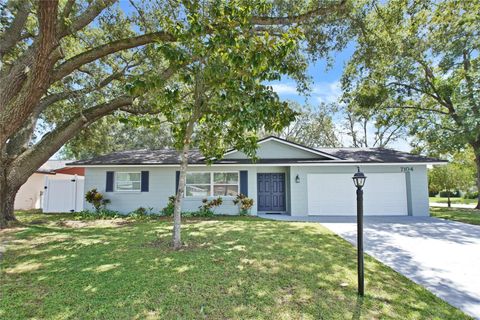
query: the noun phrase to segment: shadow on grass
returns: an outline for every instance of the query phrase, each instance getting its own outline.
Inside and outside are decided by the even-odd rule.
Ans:
[[[2,261],[2,293],[5,298],[0,302],[0,314],[3,318],[18,319],[31,317],[68,319],[80,316],[87,319],[142,318],[185,318],[234,319],[257,318],[280,319],[319,319],[424,318],[460,319],[466,317],[425,290],[372,259],[366,258],[366,287],[369,295],[359,301],[356,291],[356,254],[352,246],[319,225],[269,221],[246,217],[216,217],[211,219],[186,219],[183,228],[183,240],[192,250],[173,251],[168,248],[171,226],[170,221],[151,221],[135,223],[117,228],[68,228],[34,225],[17,233]],[[159,241],[160,245],[150,245]]]

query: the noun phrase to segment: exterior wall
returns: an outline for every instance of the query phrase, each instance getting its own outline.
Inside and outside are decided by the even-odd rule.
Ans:
[[[42,202],[46,178],[48,176],[49,179],[55,180],[72,179],[73,175],[61,174],[52,174],[34,173],[29,178],[22,186],[17,193],[15,200],[14,207],[17,210],[23,210],[38,209],[42,208]]]
[[[128,213],[136,209],[141,206],[147,208],[152,207],[154,212],[158,212],[166,206],[168,201],[168,197],[175,194],[176,176],[176,172],[180,167],[152,167],[145,166],[141,167],[116,167],[86,168],[85,175],[85,192],[94,188],[105,195],[111,202],[107,208],[124,213]],[[136,171],[149,170],[149,192],[105,192],[107,171],[124,172],[138,172]],[[189,167],[189,172],[234,171],[239,171],[244,170],[248,171],[248,196],[254,199],[254,204],[250,214],[257,215],[257,172],[286,172],[286,183],[288,188],[288,167],[264,167],[246,166],[226,167],[228,166],[216,167],[206,166],[204,167]],[[238,214],[239,210],[233,203],[233,197],[223,197],[223,205],[215,209],[215,213],[233,215]],[[182,206],[182,211],[196,211],[201,204],[203,197],[189,197],[183,199]],[[94,208],[88,203],[84,201],[84,208],[91,210]],[[287,209],[290,202],[287,192]]]
[[[37,209],[41,208],[41,199],[44,188],[45,178],[45,174],[34,173],[33,175],[29,177],[27,181],[21,186],[15,198],[14,207],[17,210],[24,210]]]
[[[139,207],[152,207],[154,212],[158,212],[167,205],[168,197],[175,194],[176,174],[178,167],[132,167],[86,168],[85,177],[85,192],[95,187],[111,200],[110,209],[125,213],[131,212]],[[286,203],[287,213],[298,216],[308,215],[307,183],[307,173],[344,173],[353,174],[356,170],[356,166],[341,166],[293,166],[289,167],[273,166],[246,166],[190,167],[189,172],[200,171],[206,172],[217,171],[237,171],[244,170],[248,171],[248,196],[254,199],[254,206],[250,212],[257,215],[257,173],[271,173],[286,172]],[[402,172],[402,168],[413,168],[413,171],[409,172],[410,177],[407,181],[408,205],[411,210],[410,214],[416,216],[429,216],[427,170],[425,165],[363,165],[362,170],[368,177],[368,173],[395,173]],[[149,192],[105,192],[106,178],[106,171],[128,172],[149,170]],[[223,197],[224,203],[214,211],[220,214],[238,214],[238,208],[234,205],[231,197]],[[196,211],[201,204],[202,197],[192,198],[183,199],[182,211]],[[94,209],[86,202],[83,206],[87,209]],[[300,179],[299,183],[295,182],[297,173]],[[344,192],[355,192],[352,182],[352,189]]]
[[[397,173],[402,172],[402,167],[414,168],[410,173],[410,189],[407,184],[408,201],[411,201],[408,206],[411,210],[411,215],[416,216],[429,216],[428,191],[426,165],[415,165],[407,164],[405,165],[378,165],[380,166],[369,165],[361,166],[361,170],[367,175],[367,184],[368,182],[368,173]],[[292,215],[299,216],[304,216],[308,215],[307,182],[307,174],[312,173],[351,173],[353,175],[357,170],[356,166],[293,166],[290,168],[291,194],[290,196],[292,200],[290,211]],[[300,183],[296,183],[295,180],[297,174],[299,175]],[[356,192],[352,183],[352,189],[344,192]]]
[[[321,156],[311,152],[299,149],[299,148],[290,146],[277,141],[267,141],[260,144],[257,150],[257,156],[261,159],[296,159],[294,158],[312,159],[325,158]],[[238,151],[231,154],[225,156],[224,159],[249,159],[243,152]]]

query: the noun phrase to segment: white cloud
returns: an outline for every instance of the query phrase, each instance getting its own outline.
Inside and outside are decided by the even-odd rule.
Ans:
[[[337,102],[342,93],[340,81],[335,81],[333,82],[321,82],[315,84],[312,91],[312,95],[318,103],[328,103]]]
[[[297,93],[297,88],[295,84],[291,83],[278,83],[276,84],[271,84],[272,89],[278,94],[281,95],[299,95],[298,91]]]

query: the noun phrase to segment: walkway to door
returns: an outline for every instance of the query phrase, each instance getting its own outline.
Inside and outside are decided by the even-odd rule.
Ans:
[[[367,253],[419,284],[425,287],[441,298],[476,318],[480,320],[480,226],[466,224],[429,217],[377,217],[365,216],[364,234],[365,238],[364,246]],[[351,243],[356,245],[356,217],[322,217],[318,216],[300,217],[281,215],[261,215],[263,218],[288,221],[300,221],[319,222]]]

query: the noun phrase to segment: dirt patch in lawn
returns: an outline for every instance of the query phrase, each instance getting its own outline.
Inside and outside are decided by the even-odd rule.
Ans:
[[[56,223],[57,226],[77,229],[80,228],[112,228],[124,226],[130,224],[131,222],[124,219],[107,219],[103,220],[89,220],[85,221],[79,220],[63,220]]]

